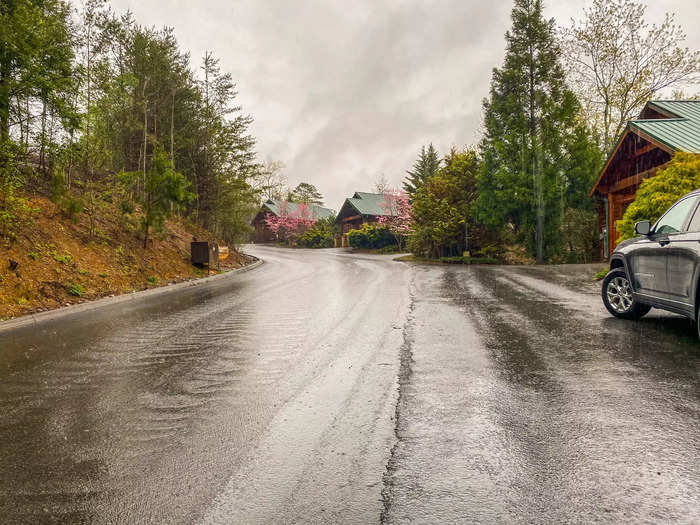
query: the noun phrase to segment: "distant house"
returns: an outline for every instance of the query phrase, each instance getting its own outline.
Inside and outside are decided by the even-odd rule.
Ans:
[[[294,214],[297,210],[297,203],[269,199],[263,203],[260,210],[253,220],[251,224],[255,229],[254,234],[254,243],[274,242],[275,238],[275,234],[269,230],[265,221],[268,213],[278,217],[281,213]],[[309,204],[308,209],[312,219],[319,220],[335,215],[335,211],[315,204]]]
[[[387,215],[387,210],[382,207],[385,198],[383,194],[377,193],[356,192],[352,198],[347,198],[337,215],[336,222],[340,228],[340,236],[337,240],[336,244],[344,247],[347,246],[347,232],[354,229],[359,229],[363,224],[377,222],[380,216]]]
[[[607,259],[616,246],[619,235],[616,224],[622,217],[628,206],[635,198],[638,187],[644,179],[654,176],[660,168],[668,162],[676,151],[700,153],[700,101],[687,100],[683,101],[651,101],[646,104],[638,119],[629,121],[591,191],[591,195],[599,198],[599,227],[602,239],[600,256]]]

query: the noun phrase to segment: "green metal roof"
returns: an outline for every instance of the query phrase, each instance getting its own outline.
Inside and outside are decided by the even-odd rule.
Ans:
[[[700,100],[659,100],[648,102],[644,109],[650,108],[668,117],[664,118],[629,120],[625,129],[618,139],[617,143],[600,172],[589,195],[594,195],[619,147],[626,136],[627,130],[652,140],[668,149],[672,153],[676,151],[682,151],[692,153],[700,153]]]
[[[359,214],[364,215],[380,216],[387,215],[386,210],[381,205],[384,200],[384,194],[378,193],[356,192],[352,198],[345,199],[358,211]]]
[[[648,107],[661,110],[664,114],[673,114],[676,118],[650,119],[629,120],[629,127],[648,136],[675,151],[682,151],[694,153],[700,153],[700,101],[692,100],[683,100],[681,101],[652,101],[648,103]]]
[[[309,204],[308,207],[312,218],[317,220],[322,219],[335,215],[335,211],[316,204]],[[268,209],[272,214],[279,216],[281,206],[285,201],[278,201],[270,199],[263,203],[263,207]],[[286,202],[288,213],[292,213],[296,211],[298,206],[297,203],[291,202]]]

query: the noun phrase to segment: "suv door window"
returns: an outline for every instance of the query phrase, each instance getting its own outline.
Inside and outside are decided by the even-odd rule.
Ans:
[[[693,217],[690,222],[687,230],[690,232],[700,232],[700,208],[698,208],[695,212]]]
[[[666,213],[656,224],[654,230],[654,234],[672,234],[680,232],[687,216],[696,204],[698,197],[689,197],[679,202]]]

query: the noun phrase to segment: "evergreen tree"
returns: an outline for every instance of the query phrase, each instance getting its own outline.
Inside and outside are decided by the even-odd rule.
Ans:
[[[416,191],[412,204],[413,231],[409,237],[408,246],[414,253],[435,258],[448,255],[460,255],[467,244],[466,234],[475,227],[473,212],[473,206],[476,195],[476,183],[479,166],[477,154],[474,150],[457,151],[453,149],[444,160],[444,165],[432,176],[427,179]]]
[[[431,142],[427,149],[423,146],[418,158],[415,163],[412,170],[407,171],[407,176],[403,184],[404,189],[411,199],[417,190],[425,183],[427,179],[435,174],[440,167],[441,163],[437,152]]]
[[[70,9],[68,3],[58,0],[14,0],[0,2],[0,140],[8,142],[11,128],[17,127],[20,134],[20,140],[25,146],[29,144],[33,107],[37,101],[45,108],[55,111],[69,128],[73,128],[77,123],[69,95],[73,81],[73,40],[69,19]]]
[[[132,174],[125,200],[137,201],[146,215],[144,234],[161,222],[160,196],[156,198],[161,178],[170,185],[173,173],[182,175],[195,197],[179,203],[178,212],[187,215],[227,242],[244,241],[260,195],[261,166],[255,161],[255,141],[248,130],[252,121],[236,102],[236,89],[231,75],[221,71],[214,55],[206,52],[201,69],[193,68],[189,55],[180,48],[170,28],[161,29],[139,26],[130,13],[117,17],[105,0],[86,0],[71,14],[70,3],[65,0],[11,0],[0,2],[0,153],[8,151],[13,163],[25,161],[28,154],[38,152],[39,170],[46,180],[37,179],[37,189],[51,191],[59,206],[89,216],[92,232],[97,209],[112,188],[116,173]],[[20,192],[22,188],[13,175],[12,192]],[[171,198],[164,206],[174,206]]]
[[[298,184],[294,190],[289,193],[288,198],[289,202],[295,202],[307,204],[312,204],[323,205],[323,197],[314,185],[304,182]]]
[[[530,248],[539,263],[556,251],[560,233],[560,221],[565,209],[580,198],[582,176],[588,181],[595,171],[598,155],[581,120],[580,104],[566,85],[564,71],[560,63],[560,49],[555,36],[554,20],[544,20],[541,0],[515,0],[512,16],[513,28],[506,33],[507,49],[503,67],[494,69],[489,99],[484,101],[485,119],[485,135],[481,145],[483,164],[480,176],[478,207],[480,217],[486,225],[497,226],[511,224]]]
[[[174,211],[185,205],[194,196],[187,190],[190,184],[184,176],[174,170],[172,162],[162,149],[155,148],[151,165],[146,174],[143,196],[141,203],[144,212],[141,222],[144,250],[148,245],[149,235],[152,229],[161,232],[166,219],[172,215]],[[120,181],[128,188],[133,188],[134,182],[138,180],[139,172],[120,173]]]

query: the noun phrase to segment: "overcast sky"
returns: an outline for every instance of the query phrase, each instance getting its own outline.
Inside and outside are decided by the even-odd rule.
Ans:
[[[131,10],[141,25],[172,26],[182,47],[191,52],[193,64],[209,49],[220,57],[222,69],[231,72],[238,85],[240,104],[255,120],[252,131],[257,139],[259,158],[283,161],[290,186],[302,181],[314,183],[325,197],[326,206],[339,210],[344,198],[356,191],[372,191],[376,179],[383,173],[391,185],[398,187],[422,145],[432,141],[442,154],[454,146],[474,145],[480,137],[482,97],[487,96],[492,68],[501,65],[504,52],[504,34],[510,25],[511,0],[411,0],[297,1],[285,0],[160,0],[111,0],[116,12]],[[647,21],[662,20],[664,12],[674,12],[688,35],[687,46],[700,49],[700,3],[696,0],[652,0],[647,11]],[[580,18],[586,2],[579,0],[548,0],[546,14],[566,26],[571,17]]]

